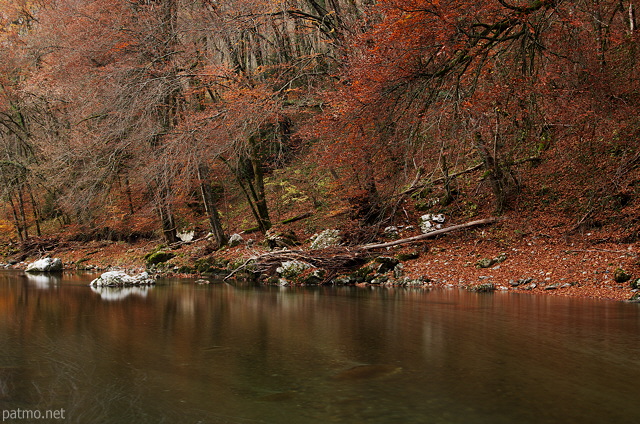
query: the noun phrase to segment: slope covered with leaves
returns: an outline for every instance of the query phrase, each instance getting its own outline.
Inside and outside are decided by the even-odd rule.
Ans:
[[[638,221],[640,60],[635,1],[488,0],[484,1],[383,0],[196,1],[44,1],[0,3],[0,121],[2,222],[7,246],[34,254],[48,252],[51,238],[61,243],[179,243],[179,234],[193,232],[196,240],[212,234],[200,253],[208,255],[224,247],[234,232],[262,241],[266,235],[291,230],[302,243],[325,228],[340,228],[345,243],[354,245],[385,238],[384,228],[399,225],[408,236],[418,231],[418,218],[425,213],[444,213],[452,224],[486,216],[505,216],[488,243],[507,243],[524,252],[539,237],[587,251],[634,252],[640,229]],[[472,232],[466,235],[482,246],[482,233]]]

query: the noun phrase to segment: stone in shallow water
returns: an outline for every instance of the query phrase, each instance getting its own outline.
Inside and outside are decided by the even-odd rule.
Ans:
[[[133,276],[129,275],[122,271],[112,271],[103,273],[100,277],[93,280],[90,285],[94,287],[105,286],[126,286],[149,285],[155,284],[155,280],[146,272]]]
[[[25,271],[28,272],[58,272],[63,270],[63,264],[60,258],[43,258],[32,263],[28,265]]]

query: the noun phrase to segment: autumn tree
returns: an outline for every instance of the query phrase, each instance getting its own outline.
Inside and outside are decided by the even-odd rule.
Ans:
[[[522,1],[456,2],[380,0],[371,11],[368,20],[374,23],[346,47],[341,89],[331,99],[332,107],[323,124],[329,129],[341,128],[332,145],[331,156],[338,157],[337,148],[350,155],[340,169],[361,179],[366,199],[376,198],[376,183],[392,175],[402,175],[407,183],[440,174],[446,182],[452,167],[474,167],[469,161],[472,152],[484,164],[486,180],[493,191],[496,211],[501,212],[507,207],[521,181],[513,165],[537,155],[547,147],[557,129],[572,121],[569,115],[582,116],[585,108],[598,107],[596,99],[579,94],[581,102],[567,98],[568,87],[560,88],[560,84],[581,83],[580,93],[591,94],[603,88],[608,97],[615,94],[602,84],[610,78],[635,84],[633,58],[613,73],[609,59],[632,47],[635,37],[626,7],[618,1],[590,2]],[[348,169],[358,162],[358,169]],[[625,100],[618,105],[626,109]]]
[[[41,235],[40,222],[40,206],[34,194],[34,187],[42,183],[35,170],[38,160],[36,140],[39,123],[51,121],[51,115],[47,103],[36,97],[25,95],[22,88],[32,64],[27,58],[21,56],[22,36],[27,33],[33,24],[32,5],[27,1],[2,4],[3,8],[0,17],[0,85],[0,145],[2,149],[2,157],[0,161],[0,181],[2,181],[2,197],[6,202],[19,239],[23,240],[29,237],[30,226],[35,226],[35,235]]]

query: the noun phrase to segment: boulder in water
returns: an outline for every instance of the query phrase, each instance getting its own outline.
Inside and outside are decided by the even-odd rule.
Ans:
[[[27,266],[26,272],[59,272],[63,270],[63,264],[60,258],[43,258],[32,263]]]
[[[106,286],[109,287],[128,286],[155,285],[155,280],[146,271],[134,276],[129,275],[122,271],[112,271],[103,273],[100,277],[93,280],[90,284],[91,286],[96,287]]]

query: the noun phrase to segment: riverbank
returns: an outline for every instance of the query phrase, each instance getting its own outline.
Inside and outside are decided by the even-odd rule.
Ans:
[[[630,283],[640,278],[638,243],[624,243],[616,242],[620,235],[604,230],[566,235],[561,229],[551,226],[541,229],[529,228],[506,219],[497,224],[475,229],[459,231],[435,239],[381,250],[378,255],[400,258],[402,266],[393,271],[389,270],[384,278],[355,282],[360,285],[420,285],[428,287],[457,287],[475,290],[498,290],[561,296],[573,296],[615,300],[628,300],[636,294]],[[12,268],[24,268],[29,262],[46,255],[62,258],[66,269],[98,271],[121,269],[138,272],[148,268],[149,255],[159,251],[169,253],[160,264],[152,266],[152,270],[164,274],[200,277],[213,269],[222,274],[230,272],[251,257],[256,257],[270,251],[265,242],[252,234],[257,240],[213,252],[206,238],[165,248],[156,240],[133,243],[101,241],[48,243],[50,247],[26,254],[18,251],[5,259],[13,263]],[[294,249],[309,249],[309,241],[304,241]],[[631,278],[625,281],[620,276],[620,269]],[[16,263],[16,256],[23,260]]]

